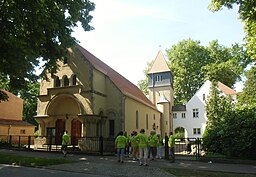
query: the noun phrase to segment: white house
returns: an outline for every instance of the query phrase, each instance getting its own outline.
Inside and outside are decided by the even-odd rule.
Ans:
[[[173,115],[173,128],[174,132],[176,128],[182,128],[184,129],[185,137],[188,138],[201,138],[205,130],[207,120],[205,107],[206,105],[206,101],[210,93],[211,83],[208,79],[200,88],[195,94],[188,102],[186,105],[174,106],[172,107]],[[222,95],[231,95],[232,99],[236,102],[236,98],[237,92],[220,82],[218,82],[218,88]]]

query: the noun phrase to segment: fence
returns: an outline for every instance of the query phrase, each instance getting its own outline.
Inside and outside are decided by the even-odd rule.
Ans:
[[[4,135],[0,135],[0,147],[14,148],[31,150],[54,151],[61,151],[61,144],[55,144],[55,136],[41,136],[37,137],[31,136]],[[73,140],[71,145],[68,146],[68,150],[73,152],[90,153],[95,153],[103,155],[104,154],[115,154],[115,145],[114,138],[106,138],[102,137],[82,137],[80,138],[72,137]],[[197,138],[180,138],[182,139],[175,138],[175,156],[185,156],[196,157],[196,159],[199,159],[203,152],[201,148],[201,140],[203,139]],[[169,150],[168,143],[164,143],[164,153],[165,159],[169,159]],[[168,142],[168,137],[165,137],[165,142]]]

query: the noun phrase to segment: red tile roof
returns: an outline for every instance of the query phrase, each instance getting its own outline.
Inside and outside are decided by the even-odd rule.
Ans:
[[[237,92],[224,84],[220,82],[218,82],[218,87],[224,94],[229,95],[233,95],[237,94]]]
[[[155,109],[156,111],[157,109],[154,105],[143,93],[140,89],[128,80],[121,75],[106,64],[100,60],[92,54],[85,49],[79,45],[77,45],[77,48],[82,54],[85,58],[87,60],[93,65],[93,67],[104,74],[109,77],[109,78],[120,90],[123,94],[142,103]]]
[[[36,126],[34,125],[33,125],[25,121],[19,120],[15,120],[5,119],[1,119],[0,117],[0,125],[10,125],[25,126]]]

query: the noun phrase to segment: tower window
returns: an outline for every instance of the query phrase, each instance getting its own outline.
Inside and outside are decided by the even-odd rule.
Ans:
[[[73,75],[72,80],[72,85],[76,85],[76,75]]]
[[[55,80],[54,86],[56,87],[60,87],[61,83],[59,77],[56,77]]]
[[[156,82],[159,82],[163,80],[163,79],[162,75],[157,75],[156,78]]]
[[[64,57],[64,59],[63,63],[66,64],[68,63],[68,61],[67,57]]]
[[[69,80],[67,76],[65,76],[67,75],[63,76],[64,86],[69,86]]]

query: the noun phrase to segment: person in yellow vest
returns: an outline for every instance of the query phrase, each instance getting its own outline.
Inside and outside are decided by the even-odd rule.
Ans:
[[[67,154],[67,147],[69,143],[70,139],[70,136],[68,135],[68,131],[66,130],[63,135],[62,138],[62,152],[65,158]]]
[[[175,138],[173,134],[173,132],[170,132],[168,143],[168,144],[170,151],[170,156],[171,160],[170,158],[171,161],[169,162],[174,163],[175,161],[175,151],[174,147],[175,143]]]
[[[148,166],[147,162],[148,154],[148,138],[145,134],[145,130],[143,129],[141,129],[139,134],[136,137],[137,140],[139,144],[139,148],[140,166],[142,166],[143,165],[143,161],[144,162],[144,166]]]
[[[154,160],[156,156],[157,152],[157,143],[158,139],[155,131],[151,131],[150,134],[149,138],[148,136],[148,141],[150,156],[149,158],[151,158],[151,160]]]
[[[137,132],[135,131],[133,131],[130,139],[132,151],[132,157],[134,162],[137,158],[138,160],[139,150],[139,144],[136,138],[137,134]]]
[[[164,143],[162,142],[164,142],[162,136],[159,134],[157,134],[157,158],[162,159],[162,153],[163,145]]]
[[[117,149],[117,154],[118,162],[123,163],[125,162],[123,160],[124,158],[125,149],[127,144],[127,139],[124,135],[123,131],[120,131],[118,134],[118,135],[115,140],[115,145]]]

